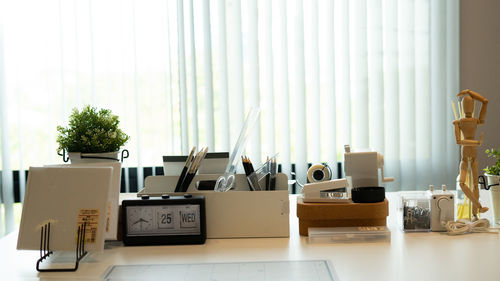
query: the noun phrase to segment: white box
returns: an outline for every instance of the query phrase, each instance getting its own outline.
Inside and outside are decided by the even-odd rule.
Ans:
[[[455,214],[454,205],[455,207],[454,198],[454,194],[448,191],[436,190],[432,192],[431,203],[431,231],[446,231],[446,227],[442,223],[455,220]]]
[[[202,180],[216,180],[220,175],[196,175],[186,192],[195,195],[205,195],[206,201],[207,238],[246,238],[269,237],[289,237],[289,204],[288,177],[284,174],[278,173],[276,180],[276,191],[249,191],[245,175],[236,174],[235,189],[227,192],[201,191],[196,189],[196,182]],[[185,194],[173,192],[179,176],[150,176],[145,179],[145,188],[138,193],[138,197],[144,195],[159,196],[163,194],[176,195]]]

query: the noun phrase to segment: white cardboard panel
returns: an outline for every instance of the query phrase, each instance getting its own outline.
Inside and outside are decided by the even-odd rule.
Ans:
[[[55,167],[45,168],[30,167],[29,172],[18,239],[17,249],[34,250],[40,250],[40,227],[51,220],[50,250],[75,251],[78,223],[78,214],[80,209],[97,209],[99,213],[95,243],[86,243],[86,251],[102,251],[104,247],[104,238],[107,202],[112,178],[112,167],[74,168],[59,168]]]
[[[56,165],[48,165],[45,167],[59,167],[63,168],[86,167],[112,167],[113,171],[111,187],[109,191],[108,209],[106,211],[106,223],[105,240],[117,240],[117,235],[119,207],[119,198],[121,182],[121,162],[115,162],[111,161],[109,162],[98,162]]]

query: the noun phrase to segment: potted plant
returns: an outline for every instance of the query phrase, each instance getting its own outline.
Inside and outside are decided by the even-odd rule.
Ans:
[[[496,149],[488,149],[484,152],[490,157],[496,159],[496,163],[492,166],[488,166],[483,170],[486,172],[485,175],[487,178],[487,187],[491,192],[491,197],[493,209],[493,213],[494,219],[495,224],[500,224],[500,150]]]
[[[485,174],[488,180],[488,185],[498,184],[499,183],[500,175],[500,150],[492,149],[488,149],[484,152],[491,158],[495,158],[497,160],[496,161],[495,165],[489,166],[483,169],[486,173]]]
[[[68,152],[71,163],[80,162],[107,161],[111,160],[115,161],[119,161],[118,154],[121,147],[131,138],[123,132],[119,127],[119,121],[118,116],[112,114],[111,110],[107,109],[99,109],[87,105],[80,111],[75,108],[69,118],[69,122],[67,127],[57,126],[58,135],[57,140],[59,145],[57,153],[65,158],[65,153]],[[125,158],[128,157],[128,151],[124,150],[127,154]],[[64,159],[65,163],[68,160]]]

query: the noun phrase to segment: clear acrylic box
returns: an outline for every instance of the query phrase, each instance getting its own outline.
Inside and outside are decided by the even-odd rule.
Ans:
[[[383,242],[389,242],[391,238],[391,231],[385,226],[360,226],[358,227],[313,227],[309,228],[308,233],[309,238],[308,239],[309,243],[314,244],[319,243],[323,244],[336,243],[352,243]]]
[[[431,230],[431,197],[429,191],[423,192],[413,192],[405,193],[401,194],[401,208],[400,206],[402,227],[403,231],[408,232],[426,232]]]

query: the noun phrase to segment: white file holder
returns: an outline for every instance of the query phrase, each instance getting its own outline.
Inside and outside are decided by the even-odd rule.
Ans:
[[[288,177],[284,174],[278,173],[276,183],[276,190],[270,191],[249,191],[245,175],[239,173],[235,178],[235,189],[227,192],[220,192],[201,190],[196,190],[196,182],[203,180],[215,180],[221,175],[196,175],[185,193],[175,193],[174,190],[179,176],[150,176],[145,179],[145,188],[138,193],[138,198],[143,195],[160,196],[164,194],[175,195],[181,195],[187,193],[195,195],[204,195],[206,199],[207,238],[251,238],[274,237],[289,237],[289,204]]]

